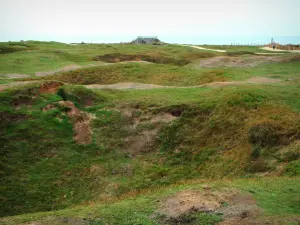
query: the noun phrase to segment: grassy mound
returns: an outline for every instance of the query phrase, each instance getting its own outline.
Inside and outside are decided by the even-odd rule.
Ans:
[[[234,215],[240,220],[234,222],[250,222],[260,224],[270,223],[275,224],[296,224],[299,219],[299,205],[297,201],[299,193],[299,178],[267,178],[263,179],[250,179],[224,180],[216,182],[208,181],[204,181],[175,185],[155,190],[149,190],[142,193],[132,193],[119,199],[113,199],[107,202],[99,203],[92,202],[86,205],[68,209],[57,211],[22,215],[13,217],[7,217],[0,220],[4,224],[26,224],[30,223],[53,224],[122,224],[126,225],[137,224],[157,225],[160,224],[211,224],[228,219],[220,212],[192,212],[183,214],[178,217],[166,219],[159,211],[166,199],[186,190],[191,190],[208,193],[223,190],[235,192],[238,191],[248,196],[252,196],[256,200],[256,204],[263,213],[255,219],[248,213],[241,214],[242,219],[235,211]],[[231,203],[223,202],[223,207],[231,207]],[[243,204],[250,204],[246,202],[239,202]],[[252,208],[247,207],[248,212]]]
[[[117,53],[113,53],[115,54],[106,54],[101,56],[97,56],[93,58],[93,60],[98,61],[102,61],[110,63],[114,63],[126,61],[144,61],[161,64],[169,64],[173,65],[182,66],[186,65],[191,62],[187,60],[186,60],[170,58],[159,55],[128,55]]]
[[[123,92],[119,91],[103,91],[93,92],[82,87],[70,86],[58,87],[56,92],[41,92],[43,86],[36,84],[29,88],[10,90],[1,93],[1,138],[2,172],[1,197],[4,201],[1,208],[2,215],[13,215],[23,213],[60,209],[83,202],[103,200],[135,191],[168,185],[181,180],[200,178],[213,178],[253,176],[257,173],[264,172],[294,175],[298,173],[296,157],[278,157],[276,153],[287,147],[291,153],[299,136],[299,114],[290,109],[287,100],[281,108],[273,106],[274,102],[280,101],[274,95],[272,87],[260,89],[229,88],[223,91],[210,89],[191,89],[189,95],[184,88],[176,90],[171,89],[161,90]],[[74,101],[79,109],[92,115],[92,143],[87,145],[79,145],[73,140],[74,132],[70,121],[63,107],[46,107],[56,102],[65,100]],[[282,127],[277,132],[286,134],[285,138],[268,145],[261,143],[261,137],[270,134],[261,129],[261,123],[250,121],[268,121],[270,127]],[[276,91],[282,97],[282,93],[289,99],[289,95],[294,96],[296,101],[291,106],[299,103],[295,95],[297,88],[280,93],[277,86]],[[253,148],[258,148],[259,154],[253,157]],[[167,96],[174,93],[170,102]],[[157,101],[158,97],[163,98],[165,102]],[[279,170],[281,164],[285,170]],[[149,100],[143,97],[144,92]]]
[[[0,182],[1,216],[0,223],[9,224],[35,223],[50,224],[212,224],[219,222],[266,224],[296,224],[299,220],[299,186],[300,98],[299,67],[297,56],[284,55],[276,62],[260,64],[254,67],[230,68],[219,67],[213,68],[191,67],[205,58],[224,54],[212,53],[176,45],[80,45],[76,46],[53,42],[42,42],[28,41],[21,47],[22,43],[11,43],[10,48],[32,48],[32,50],[0,55],[0,73],[28,73],[34,75],[36,71],[47,71],[71,64],[83,67],[90,67],[39,78],[32,84],[12,85],[10,90],[4,85],[0,92],[0,130],[1,178]],[[185,88],[168,88],[141,90],[90,90],[80,84],[111,84],[121,82],[134,82],[181,86],[190,86],[217,81],[236,80],[246,80],[252,77],[268,77],[282,79],[279,83],[251,84],[243,83],[236,86]],[[111,64],[93,62],[93,58],[100,55],[97,59],[111,62],[130,60],[148,60],[156,63],[135,62]],[[241,47],[229,51],[229,45],[222,47],[237,56],[241,51],[258,52],[256,47]],[[194,61],[185,67],[180,63]]]
[[[46,77],[43,79],[57,80],[72,84],[112,84],[122,82],[130,82],[149,83],[161,85],[187,86],[196,85],[217,81],[226,81],[225,73],[226,71],[222,69],[216,70],[205,69],[203,70],[197,70],[186,68],[182,68],[175,66],[154,64],[138,63],[130,63],[128,64],[119,64],[104,66],[88,68],[72,71]]]

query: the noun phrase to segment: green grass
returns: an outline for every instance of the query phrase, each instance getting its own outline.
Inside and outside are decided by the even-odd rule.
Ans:
[[[120,82],[132,82],[149,83],[162,85],[185,86],[197,85],[214,81],[223,81],[226,79],[225,75],[225,70],[217,70],[207,69],[197,70],[169,65],[138,63],[129,63],[127,64],[116,64],[82,69],[45,77],[44,79],[51,80],[57,80],[73,84],[112,84]]]
[[[52,42],[43,42],[30,41],[23,43],[15,43],[13,44],[26,45],[15,52],[4,54],[0,54],[0,74],[9,73],[23,73],[33,75],[37,72],[46,72],[52,70],[58,69],[64,66],[72,64],[87,65],[93,63],[93,58],[97,56],[103,56],[101,55],[116,53],[134,55],[152,55],[156,57],[169,57],[175,60],[179,59],[190,60],[206,57],[214,56],[216,54],[202,52],[196,49],[190,49],[182,46],[172,45],[155,46],[149,45],[140,46],[138,45],[131,45],[113,44],[115,45],[103,44],[71,45],[62,43]],[[0,46],[12,48],[10,43],[1,43]]]
[[[299,65],[297,61],[288,61],[280,63],[264,64],[249,68],[194,68],[163,64],[129,63],[104,65],[53,75],[39,81],[46,82],[53,79],[67,82],[53,93],[42,93],[38,83],[12,88],[0,92],[0,129],[1,179],[0,183],[1,215],[4,224],[17,224],[41,220],[45,224],[83,223],[98,224],[163,224],[163,217],[154,215],[163,199],[185,189],[202,189],[202,184],[208,184],[215,190],[229,189],[252,195],[264,212],[261,219],[269,221],[299,216],[299,162],[300,106]],[[30,73],[52,69],[71,64],[89,65],[95,56],[116,53],[133,55],[140,54],[160,55],[167,58],[190,60],[213,56],[203,51],[180,46],[90,45],[74,46],[53,42],[49,43],[31,41],[24,43],[12,43],[8,46],[23,49],[12,53],[1,54],[1,73]],[[82,84],[100,83],[105,84],[120,82],[136,82],[180,86],[190,86],[214,81],[233,80],[243,80],[258,76],[280,78],[287,82],[261,85],[226,86],[221,88],[175,88],[140,90],[88,90]],[[92,144],[80,145],[73,140],[73,126],[67,115],[68,109],[58,105],[56,101],[72,101],[78,109],[91,115]],[[199,213],[183,216],[197,224],[213,224],[221,219],[220,215]],[[130,141],[147,139],[145,134],[155,132],[147,147],[137,148]],[[158,117],[170,117],[170,113],[179,116],[171,122],[158,121]],[[43,110],[49,103],[57,106],[49,110]],[[14,82],[2,79],[0,83]]]
[[[94,204],[72,208],[60,211],[45,213],[28,214],[14,217],[7,217],[2,220],[4,224],[19,224],[32,221],[41,221],[45,224],[60,224],[66,221],[87,221],[93,224],[143,224],[161,224],[159,217],[152,216],[159,207],[161,200],[180,191],[188,189],[201,190],[203,185],[208,184],[203,180],[202,182],[194,182],[194,184],[189,184],[175,185],[158,190],[153,190],[134,196],[128,196],[124,199],[118,200],[104,204]],[[299,196],[300,188],[299,183],[299,178],[284,178],[253,179],[223,180],[215,182],[209,182],[209,185],[215,190],[238,190],[244,194],[250,194],[256,199],[258,206],[262,208],[264,212],[262,219],[267,221],[271,221],[279,217],[299,216]],[[198,223],[213,224],[213,221],[218,221],[218,218],[203,214],[197,216]]]
[[[300,109],[298,86],[286,88],[281,86],[245,87],[229,87],[225,89],[167,89],[136,91],[99,91],[94,93],[81,87],[63,86],[64,94],[40,94],[33,84],[32,88],[8,91],[0,93],[2,114],[1,133],[3,173],[2,198],[7,200],[3,203],[1,212],[5,215],[59,209],[89,201],[95,201],[121,195],[128,192],[163,186],[185,179],[234,177],[249,175],[256,172],[256,165],[249,173],[247,168],[251,165],[251,145],[248,141],[248,127],[254,126],[246,120],[250,117],[259,124],[261,120],[267,119],[281,127],[284,135],[295,136],[299,127],[299,115],[295,112]],[[141,110],[140,117],[148,111],[153,115],[181,107],[184,111],[181,118],[169,125],[163,125],[159,132],[150,152],[134,156],[123,150],[128,147],[123,140],[158,125],[142,126],[136,131],[129,129],[135,118],[125,116],[111,108],[124,105]],[[95,115],[93,126],[93,143],[86,146],[77,145],[72,139],[72,127],[62,109],[57,108],[44,112],[40,110],[48,104],[63,99],[75,101],[79,108]],[[268,164],[267,170],[271,172],[280,161],[269,165],[269,159],[262,155],[263,164]],[[84,107],[86,98],[92,98],[95,104],[89,107]],[[15,111],[14,104],[20,104],[21,108]],[[275,151],[278,146],[274,146],[267,151]],[[280,104],[281,108],[276,108],[274,104]],[[10,164],[11,158],[16,163]],[[233,138],[238,134],[239,138]]]

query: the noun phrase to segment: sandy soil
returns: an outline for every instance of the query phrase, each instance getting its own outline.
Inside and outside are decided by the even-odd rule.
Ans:
[[[182,216],[199,212],[212,213],[221,213],[223,216],[223,221],[219,223],[223,225],[246,224],[262,224],[257,221],[257,216],[261,214],[261,211],[257,205],[255,200],[249,195],[243,195],[237,192],[233,191],[219,192],[213,191],[209,189],[201,191],[189,190],[181,191],[175,195],[168,198],[164,200],[158,212],[166,216],[167,220],[174,222],[175,221],[186,222],[181,220]],[[223,205],[224,202],[227,205]]]
[[[164,88],[168,86],[155,85],[153,84],[133,83],[135,82],[122,82],[124,83],[120,83],[105,85],[95,84],[89,85],[85,85],[85,87],[92,89],[149,89],[160,88]]]
[[[268,47],[264,47],[260,49],[274,52],[287,52],[300,53],[300,50],[287,50],[275,49]]]
[[[130,118],[132,122],[128,127],[129,130],[133,132],[133,135],[128,136],[123,140],[126,146],[125,150],[131,154],[136,155],[142,152],[148,152],[154,144],[157,134],[164,123],[165,124],[171,122],[177,118],[170,113],[162,112],[157,114],[153,114],[149,112],[145,112],[139,109],[134,108],[125,106],[118,108],[113,108],[113,110],[116,110],[123,114],[126,117]],[[146,125],[151,123],[153,126],[152,128],[136,133],[139,125]]]
[[[226,52],[226,50],[211,49],[198,46],[190,45],[181,45],[184,46],[190,47],[202,50],[206,50],[218,52]]]

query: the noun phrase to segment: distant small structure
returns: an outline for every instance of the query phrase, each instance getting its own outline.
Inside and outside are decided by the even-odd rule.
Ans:
[[[157,36],[138,36],[137,39],[133,40],[132,43],[133,44],[159,44],[161,43]]]
[[[272,37],[270,47],[274,49],[276,48],[276,44],[273,38]]]

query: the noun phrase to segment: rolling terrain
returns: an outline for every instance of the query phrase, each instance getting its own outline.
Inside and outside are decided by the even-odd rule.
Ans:
[[[217,52],[177,45],[139,45],[103,44],[69,45],[64,43],[28,41],[0,43],[0,105],[1,183],[0,187],[1,211],[0,224],[212,224],[300,224],[300,160],[300,54],[286,52],[272,55],[255,54],[268,52],[257,47],[243,47],[231,49],[218,48],[227,52]]]

